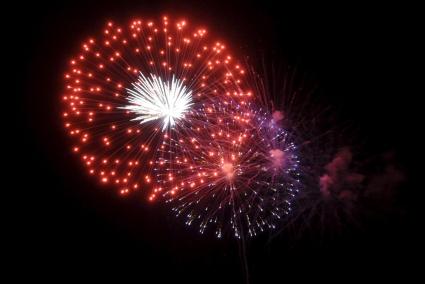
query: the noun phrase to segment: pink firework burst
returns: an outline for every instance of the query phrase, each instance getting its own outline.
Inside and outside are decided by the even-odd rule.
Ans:
[[[153,172],[157,183],[151,198],[161,194],[173,205],[173,210],[177,216],[184,216],[187,225],[197,224],[201,233],[211,226],[219,238],[226,233],[232,232],[235,237],[239,238],[246,233],[251,237],[267,229],[274,229],[282,217],[291,212],[291,202],[300,187],[298,168],[299,162],[291,134],[277,126],[269,115],[225,102],[216,104],[215,108],[208,107],[202,112],[204,117],[195,121],[185,136],[178,141],[165,140],[159,150],[159,157]]]

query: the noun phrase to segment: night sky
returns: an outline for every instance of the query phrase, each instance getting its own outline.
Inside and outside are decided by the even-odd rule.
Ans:
[[[84,38],[99,31],[106,20],[125,21],[134,16],[155,18],[162,14],[182,16],[205,25],[231,45],[235,53],[253,58],[267,56],[277,65],[292,64],[314,77],[319,86],[317,95],[324,106],[334,109],[340,122],[352,126],[354,138],[363,145],[362,156],[375,156],[387,152],[396,153],[398,166],[406,176],[405,182],[397,189],[396,200],[389,207],[358,225],[348,224],[342,231],[326,234],[312,230],[304,234],[289,232],[272,239],[262,236],[245,244],[249,283],[284,283],[306,279],[333,281],[384,279],[400,276],[406,281],[416,272],[412,257],[420,251],[418,212],[421,187],[411,181],[416,169],[412,165],[419,157],[414,133],[420,130],[412,123],[417,121],[413,105],[419,94],[410,90],[412,80],[404,64],[411,56],[408,46],[413,32],[412,24],[401,20],[409,14],[399,7],[374,7],[367,5],[319,6],[284,4],[280,6],[264,1],[253,3],[226,1],[194,1],[182,3],[178,1],[124,1],[62,1],[56,4],[46,2],[16,7],[10,44],[19,61],[13,64],[15,89],[8,95],[14,98],[13,138],[8,138],[13,144],[13,181],[4,189],[20,195],[10,202],[13,232],[11,262],[17,270],[16,275],[60,279],[75,277],[82,280],[86,272],[98,279],[112,275],[135,277],[135,282],[150,283],[151,277],[159,282],[216,283],[245,283],[246,277],[240,244],[233,240],[217,240],[187,228],[161,204],[149,204],[139,196],[120,198],[115,191],[97,187],[97,181],[82,173],[80,163],[70,151],[71,144],[62,126],[60,101],[63,73],[68,61]]]

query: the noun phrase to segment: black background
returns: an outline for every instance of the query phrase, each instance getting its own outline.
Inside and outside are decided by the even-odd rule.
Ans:
[[[153,1],[69,1],[16,5],[13,22],[5,26],[12,35],[5,44],[12,49],[13,59],[13,97],[16,108],[13,114],[12,150],[13,160],[6,190],[19,192],[9,213],[13,221],[12,263],[19,275],[63,279],[69,277],[85,278],[86,272],[99,279],[112,275],[136,277],[136,281],[152,283],[148,280],[199,283],[216,281],[238,283],[246,280],[241,252],[236,242],[211,239],[186,228],[159,205],[148,204],[136,198],[120,199],[114,192],[97,188],[95,181],[81,174],[79,162],[69,151],[70,144],[61,125],[60,102],[62,75],[69,57],[74,53],[82,39],[97,32],[107,20],[125,21],[134,16],[155,18],[162,14],[182,16],[203,24],[231,44],[234,50],[251,57],[270,55],[278,62],[291,62],[315,76],[320,84],[320,96],[340,114],[341,121],[349,121],[356,125],[371,154],[393,150],[409,180],[398,197],[396,214],[383,215],[360,229],[347,230],[331,238],[316,234],[295,238],[283,236],[269,242],[261,238],[246,244],[250,281],[254,283],[280,283],[312,277],[318,280],[387,279],[400,276],[407,280],[416,270],[413,259],[420,249],[418,232],[420,227],[417,216],[419,187],[412,183],[413,170],[412,161],[419,158],[413,133],[418,131],[413,122],[418,121],[414,107],[418,94],[409,90],[414,79],[405,63],[412,60],[411,38],[415,37],[413,16],[407,9],[395,6],[341,5],[274,4],[264,1],[253,3],[226,1],[154,2]]]

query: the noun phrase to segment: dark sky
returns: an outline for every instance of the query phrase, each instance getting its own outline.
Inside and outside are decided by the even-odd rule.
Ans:
[[[340,119],[354,124],[371,154],[388,151],[396,152],[401,166],[409,178],[396,204],[398,214],[383,215],[359,229],[351,228],[333,237],[314,234],[296,238],[282,236],[270,242],[261,238],[246,245],[250,282],[255,283],[283,283],[291,279],[303,279],[313,276],[318,280],[365,279],[366,275],[389,279],[396,275],[407,279],[415,270],[410,260],[420,247],[416,233],[419,227],[414,218],[419,201],[415,197],[419,190],[410,180],[415,143],[412,132],[418,130],[412,122],[417,121],[413,106],[417,95],[409,89],[412,81],[405,63],[411,60],[409,44],[414,24],[403,20],[410,14],[401,7],[373,7],[369,5],[325,5],[290,4],[276,5],[263,0],[257,3],[205,1],[132,1],[64,1],[54,4],[48,2],[27,5],[15,8],[10,46],[22,62],[14,63],[14,97],[17,108],[13,146],[17,151],[12,170],[15,175],[10,189],[19,193],[11,213],[17,217],[13,224],[13,265],[21,271],[35,277],[50,277],[58,272],[63,278],[74,276],[82,279],[86,270],[100,277],[116,274],[138,277],[142,283],[152,276],[158,280],[195,283],[199,280],[238,283],[245,281],[242,257],[237,242],[210,239],[186,228],[159,205],[153,206],[136,198],[121,199],[113,192],[97,188],[95,181],[81,174],[79,162],[69,153],[69,143],[61,125],[59,101],[63,71],[67,60],[84,37],[97,32],[108,18],[118,21],[134,16],[181,15],[205,25],[233,45],[233,49],[254,58],[267,54],[278,66],[280,62],[295,64],[315,77],[320,86],[320,96],[340,114]]]

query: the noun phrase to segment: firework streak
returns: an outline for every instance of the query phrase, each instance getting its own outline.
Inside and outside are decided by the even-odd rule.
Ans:
[[[262,231],[275,228],[280,218],[290,212],[292,200],[299,188],[298,160],[296,147],[291,133],[277,125],[268,111],[261,107],[245,75],[245,68],[234,59],[223,43],[208,40],[206,29],[190,29],[185,21],[174,21],[164,16],[159,22],[135,20],[122,27],[110,22],[106,26],[101,37],[87,39],[82,45],[80,54],[70,60],[70,68],[65,75],[64,108],[64,124],[74,143],[73,151],[79,155],[87,172],[99,179],[101,184],[114,184],[122,196],[137,191],[145,192],[149,201],[163,200],[171,204],[176,215],[185,217],[187,225],[197,225],[201,234],[210,226],[218,238],[229,232],[238,238],[245,234],[253,236]]]

